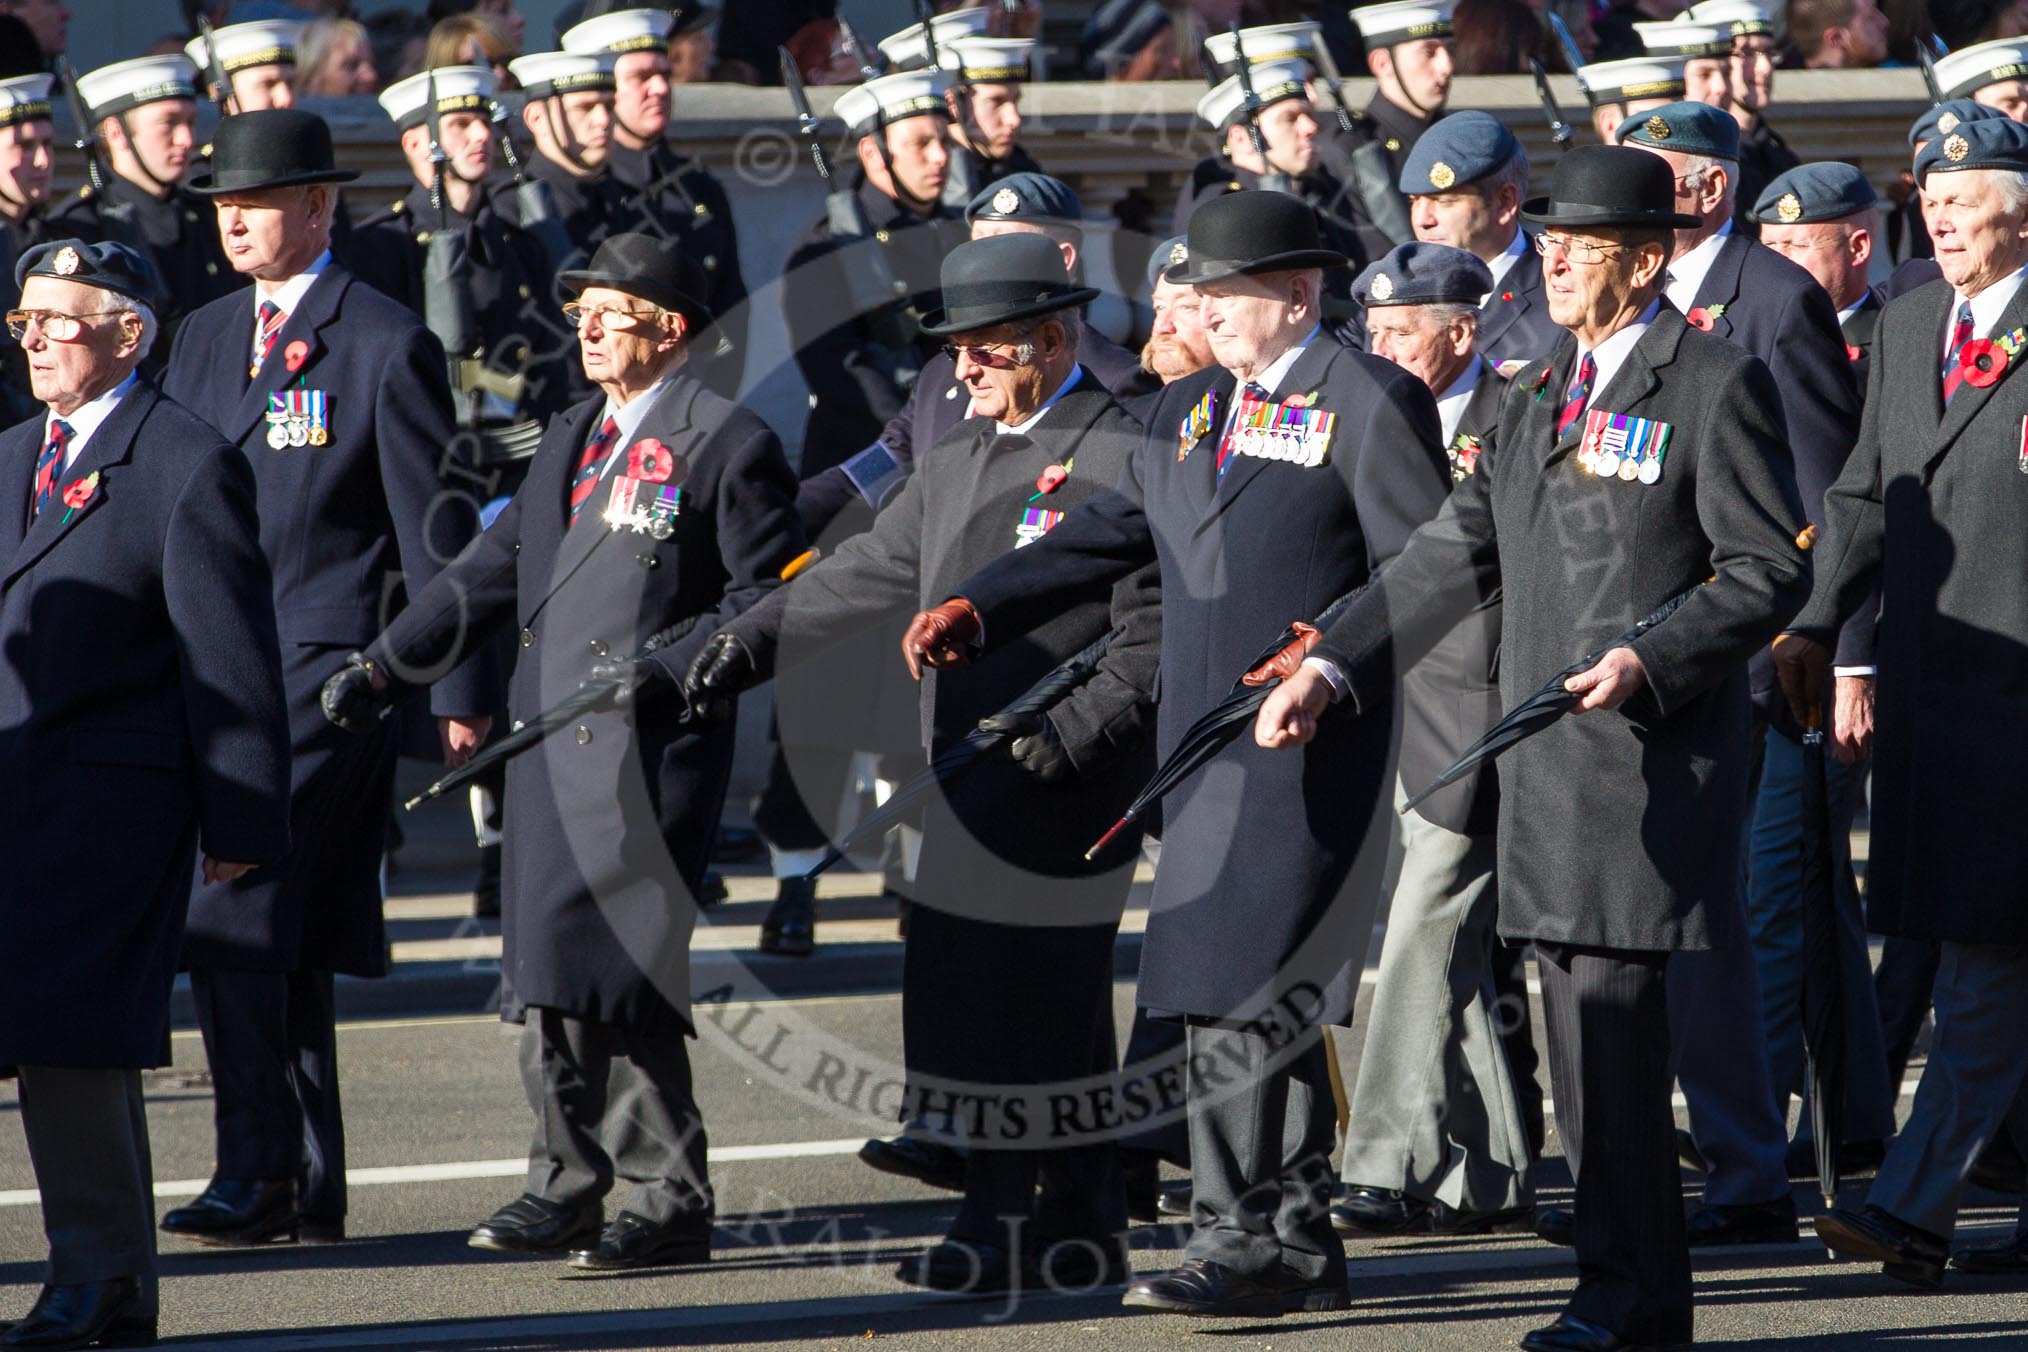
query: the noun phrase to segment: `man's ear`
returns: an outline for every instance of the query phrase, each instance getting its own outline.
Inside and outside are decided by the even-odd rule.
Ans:
[[[118,146],[123,147],[129,144],[124,128],[118,117],[108,117],[101,120],[99,130],[102,140],[110,147]]]

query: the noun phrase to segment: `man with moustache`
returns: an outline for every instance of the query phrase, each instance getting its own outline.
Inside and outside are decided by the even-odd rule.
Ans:
[[[1194,288],[1169,281],[1164,273],[1188,261],[1187,236],[1179,235],[1159,243],[1151,253],[1148,268],[1153,324],[1140,358],[1142,369],[1155,376],[1165,386],[1212,365],[1215,359],[1205,332],[1201,301]],[[1149,401],[1135,407],[1150,407]]]

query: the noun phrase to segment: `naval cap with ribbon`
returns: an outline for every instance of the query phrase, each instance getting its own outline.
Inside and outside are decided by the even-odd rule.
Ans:
[[[1729,113],[1699,102],[1678,101],[1629,117],[1617,131],[1618,144],[1737,161],[1740,157],[1739,125]]]
[[[360,171],[336,168],[330,127],[320,116],[299,108],[271,108],[238,113],[221,120],[214,138],[210,173],[193,179],[187,186],[191,192],[207,196],[351,181]]]
[[[151,102],[182,99],[195,100],[197,71],[193,62],[180,54],[149,56],[117,62],[78,76],[77,93],[95,118],[111,117]]]
[[[931,64],[927,37],[933,37],[940,64],[948,68],[953,65],[950,49],[961,38],[985,36],[991,19],[991,8],[981,6],[942,13],[932,16],[926,35],[923,23],[912,25],[879,41],[876,45],[879,53],[887,59],[893,71],[899,72],[926,68]]]
[[[28,74],[0,80],[0,128],[37,120],[47,121],[52,119],[51,90],[54,76],[47,74]]]
[[[1680,56],[1688,59],[1729,57],[1733,47],[1731,31],[1721,26],[1678,18],[1659,22],[1637,22],[1631,25],[1641,41],[1646,54],[1652,56]]]
[[[966,207],[964,217],[968,224],[977,221],[1016,221],[1081,227],[1083,222],[1082,206],[1077,194],[1065,182],[1038,172],[1024,171],[1005,176],[981,191]]]
[[[1444,245],[1424,242],[1410,242],[1397,246],[1367,267],[1353,282],[1352,298],[1367,308],[1462,303],[1476,306],[1495,283],[1489,267],[1473,253]]]
[[[1923,143],[1955,130],[1964,123],[2006,116],[1999,110],[1966,97],[1946,100],[1930,107],[1912,123],[1908,136],[1908,144],[1913,149]]]
[[[1779,8],[1756,0],[1705,0],[1684,11],[1677,18],[1720,26],[1731,36],[1776,36],[1780,25]]]
[[[1493,175],[1508,166],[1521,150],[1520,142],[1506,126],[1490,114],[1480,110],[1463,110],[1447,115],[1429,127],[1404,156],[1397,187],[1403,193],[1410,196],[1440,194]]]
[[[1968,97],[1983,88],[2006,81],[2028,79],[2028,38],[2016,37],[1998,39],[1964,47],[1937,58],[1934,64],[1936,77],[1941,93],[1946,100]]]
[[[14,267],[13,280],[17,290],[32,276],[46,276],[110,291],[148,305],[156,305],[160,292],[159,277],[153,264],[137,250],[119,242],[89,243],[79,239],[56,239],[31,247],[22,254]]]
[[[2004,117],[1962,124],[1957,130],[1931,140],[1915,158],[1914,173],[1919,186],[1924,185],[1929,174],[1979,169],[2028,173],[2028,126]]]
[[[1278,61],[1248,62],[1251,83],[1261,109],[1294,98],[1309,98],[1308,79],[1311,72],[1307,62],[1299,58],[1286,58]],[[1246,91],[1239,76],[1235,74],[1222,81],[1200,98],[1195,110],[1201,120],[1222,132],[1244,120],[1247,104]]]
[[[1454,0],[1391,0],[1387,3],[1367,5],[1352,9],[1349,16],[1357,27],[1368,50],[1423,39],[1449,39],[1454,35],[1453,18]]]
[[[1764,224],[1815,224],[1843,219],[1873,208],[1880,200],[1871,182],[1859,168],[1842,161],[1806,163],[1783,173],[1770,182],[1753,205],[1754,218]]]
[[[1667,162],[1658,156],[1626,146],[1582,145],[1566,153],[1556,164],[1550,194],[1529,200],[1523,207],[1522,219],[1543,228],[1693,228],[1701,223],[1697,216],[1676,212],[1674,177]]]
[[[1006,37],[960,37],[950,43],[944,65],[955,71],[958,82],[965,84],[1007,84],[1024,82],[1032,78],[1032,62],[1037,43],[1033,38]]]
[[[1321,24],[1314,20],[1295,23],[1262,25],[1241,29],[1236,39],[1230,31],[1210,33],[1204,40],[1204,49],[1221,79],[1235,71],[1239,51],[1243,50],[1250,63],[1297,59],[1314,64],[1313,54],[1321,33]]]
[[[845,90],[837,99],[833,110],[855,135],[869,135],[889,125],[925,114],[949,115],[945,96],[955,83],[950,70],[926,68],[885,75]]]
[[[201,75],[208,79],[211,54],[215,52],[219,66],[228,77],[240,71],[268,65],[294,65],[306,22],[285,20],[261,20],[232,24],[213,30],[210,52],[202,34],[186,43],[183,50]]]
[[[1583,65],[1576,73],[1576,78],[1592,108],[1650,98],[1681,99],[1685,92],[1685,67],[1689,58],[1642,56]]]
[[[526,55],[509,62],[509,69],[528,99],[543,99],[581,91],[606,92],[615,89],[614,56],[611,52],[575,52],[553,51]]]
[[[938,337],[974,332],[1087,304],[1100,294],[1096,289],[1075,285],[1067,275],[1062,253],[1054,242],[1038,234],[997,235],[957,245],[941,264],[939,308],[924,318],[923,332]]]
[[[435,96],[435,111],[439,117],[462,112],[489,114],[498,79],[489,67],[460,65],[439,67],[408,77],[390,86],[378,95],[378,102],[401,131],[426,124],[430,116],[429,98],[433,87]]]
[[[573,53],[610,53],[616,56],[637,51],[666,52],[675,17],[667,7],[655,8],[630,7],[612,9],[574,24],[560,35],[559,44],[563,51]]]
[[[1237,276],[1346,266],[1346,256],[1322,246],[1315,211],[1300,198],[1281,192],[1250,191],[1229,193],[1208,200],[1191,214],[1186,238],[1187,257],[1163,271],[1163,279],[1178,285],[1206,284]]]

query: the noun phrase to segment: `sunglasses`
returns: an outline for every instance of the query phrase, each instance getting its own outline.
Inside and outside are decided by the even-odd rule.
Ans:
[[[956,345],[947,343],[942,346],[942,352],[955,362],[963,358],[980,367],[991,369],[1012,369],[1024,364],[1012,354],[999,352],[993,349],[1010,345],[1005,343],[982,346]],[[1011,345],[1018,349],[1019,341]]]

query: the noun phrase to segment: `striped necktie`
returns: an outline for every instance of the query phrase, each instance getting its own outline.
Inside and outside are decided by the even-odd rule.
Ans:
[[[262,300],[258,308],[258,328],[255,345],[254,359],[250,369],[250,378],[256,377],[270,352],[287,317],[286,313],[271,301]]]
[[[51,421],[46,443],[38,457],[35,471],[33,509],[31,520],[39,516],[54,495],[56,481],[64,466],[65,453],[74,432],[68,423],[59,418]]]
[[[619,430],[614,419],[608,415],[585,447],[571,483],[569,503],[569,523],[574,524],[584,504],[591,496],[600,478],[602,469],[618,437]]]
[[[1583,414],[1590,400],[1597,372],[1596,363],[1591,353],[1583,355],[1566,393],[1566,399],[1556,422],[1556,437],[1560,440],[1564,434]]]
[[[1270,399],[1269,391],[1257,382],[1249,381],[1243,386],[1243,398],[1234,416],[1232,423],[1220,445],[1216,459],[1217,476],[1221,483],[1227,468],[1227,463],[1243,421],[1248,413],[1248,401],[1258,404],[1265,403]]]
[[[1973,335],[1973,316],[1968,302],[1960,302],[1949,348],[1942,369],[1942,398],[1946,407],[1963,384],[1965,368],[1960,364],[1960,354]]]

